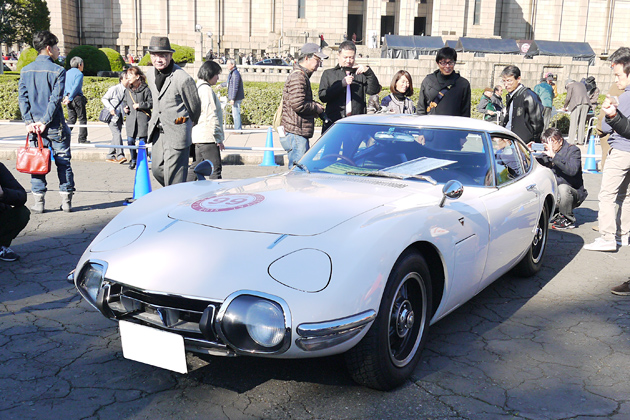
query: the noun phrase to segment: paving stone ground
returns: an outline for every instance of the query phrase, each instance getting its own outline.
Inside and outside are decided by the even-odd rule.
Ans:
[[[577,212],[579,227],[567,232],[551,231],[543,269],[535,278],[523,279],[507,274],[432,328],[421,362],[408,383],[391,393],[378,392],[354,385],[345,369],[342,357],[290,361],[249,358],[188,358],[198,368],[185,376],[123,359],[117,326],[92,309],[64,279],[91,240],[108,221],[123,209],[122,202],[133,193],[133,172],[122,165],[77,160],[73,164],[76,174],[75,212],[67,214],[54,209],[60,205],[56,175],[49,176],[48,213],[33,215],[28,226],[11,247],[23,257],[18,263],[0,263],[0,419],[385,419],[629,419],[630,415],[628,369],[630,365],[630,297],[613,296],[608,289],[629,278],[630,247],[611,254],[582,251],[581,246],[599,235],[590,228],[596,220],[597,196],[601,175],[585,175],[589,198]],[[249,166],[225,166],[224,175],[230,179],[276,173],[284,168]],[[28,190],[28,176],[12,171]],[[11,169],[15,161],[0,160]]]

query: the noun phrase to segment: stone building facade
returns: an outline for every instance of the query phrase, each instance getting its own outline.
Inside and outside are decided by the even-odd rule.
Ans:
[[[463,36],[589,42],[596,52],[606,54],[627,43],[630,33],[627,18],[630,14],[630,0],[229,0],[47,0],[51,14],[51,30],[59,36],[62,50],[67,52],[76,45],[83,44],[115,48],[123,54],[143,55],[152,35],[168,35],[173,43],[195,47],[200,55],[211,49],[233,56],[238,53],[293,53],[306,41],[318,43],[320,34],[331,47],[354,34],[358,44],[378,48],[383,34],[442,36],[446,40],[453,40]]]

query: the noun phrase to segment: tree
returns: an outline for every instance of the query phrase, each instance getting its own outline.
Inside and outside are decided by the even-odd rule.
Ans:
[[[31,45],[34,32],[50,29],[50,13],[45,0],[0,0],[0,41],[9,45],[19,41]]]

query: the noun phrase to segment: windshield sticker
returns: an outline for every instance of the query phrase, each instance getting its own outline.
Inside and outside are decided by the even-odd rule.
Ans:
[[[265,197],[263,195],[257,194],[242,193],[240,194],[228,194],[202,199],[191,204],[191,208],[194,210],[204,212],[219,212],[237,210],[257,204],[263,201]]]

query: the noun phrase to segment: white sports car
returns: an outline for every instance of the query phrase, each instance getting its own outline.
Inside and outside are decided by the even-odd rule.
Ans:
[[[358,383],[378,389],[392,389],[405,381],[417,365],[430,325],[463,304],[510,269],[529,277],[539,270],[545,252],[550,214],[554,213],[557,186],[552,172],[538,164],[524,143],[508,130],[491,123],[465,118],[425,116],[377,115],[348,117],[331,127],[290,172],[248,180],[196,181],[160,189],[141,198],[118,215],[100,232],[80,259],[72,277],[80,294],[106,317],[119,321],[123,352],[127,358],[186,373],[186,351],[225,356],[246,355],[280,358],[305,358],[344,353],[350,373]]]

